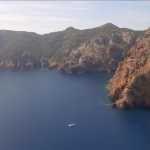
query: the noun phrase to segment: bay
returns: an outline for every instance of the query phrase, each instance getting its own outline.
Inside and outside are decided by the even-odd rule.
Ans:
[[[132,149],[141,150],[150,150],[150,111],[137,109],[124,111],[108,107],[104,104],[110,104],[111,102],[108,97],[109,91],[105,88],[113,74],[100,73],[94,74],[59,74],[56,70],[34,69],[33,70],[13,71],[0,71],[0,150],[113,150],[111,149],[120,150],[128,150]],[[74,127],[69,128],[68,123],[77,123]]]

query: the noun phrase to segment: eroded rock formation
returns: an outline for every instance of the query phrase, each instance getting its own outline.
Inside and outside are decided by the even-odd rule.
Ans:
[[[35,55],[34,55],[30,53],[26,52],[26,53],[21,54],[23,55],[14,55],[16,54],[11,55],[9,59],[5,61],[1,61],[0,64],[0,68],[12,70],[16,70],[28,68],[46,67],[50,64],[49,63],[47,59],[45,58],[41,58],[41,59]]]
[[[124,32],[113,32],[106,34],[101,34],[91,39],[86,42],[81,44],[78,48],[73,50],[69,53],[69,51],[63,52],[63,58],[62,62],[57,69],[61,72],[72,73],[80,73],[99,72],[112,72],[116,71],[118,64],[118,62],[123,60],[126,56],[128,49],[131,45],[135,43],[135,37],[134,32],[130,31],[132,32],[126,31],[128,32],[122,31]]]
[[[132,108],[137,107],[150,107],[150,36],[148,36],[148,37],[140,39],[136,42],[136,43],[130,50],[127,54],[127,58],[124,61],[120,62],[118,68],[114,77],[110,80],[110,84],[109,87],[111,91],[112,92],[108,95],[111,99],[118,100],[113,104],[110,106],[115,107],[122,109]],[[148,33],[147,30],[146,33]]]

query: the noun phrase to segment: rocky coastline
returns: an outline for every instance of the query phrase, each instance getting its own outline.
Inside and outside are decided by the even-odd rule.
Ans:
[[[150,58],[150,36],[138,40],[135,45],[131,48],[127,54],[127,57],[124,61],[120,62],[117,70],[114,77],[110,80],[110,83],[108,87],[109,88],[111,92],[109,96],[112,100],[116,100],[116,102],[115,103],[110,105],[112,107],[116,107],[120,109],[138,108],[141,107],[150,108]]]
[[[47,59],[43,58],[40,59],[40,58],[35,55],[31,54],[27,52],[19,56],[20,55],[15,55],[15,54],[11,56],[8,60],[1,61],[0,64],[0,69],[16,70],[21,70],[27,68],[31,68],[46,67],[49,65],[49,61]]]
[[[59,61],[50,63],[51,58],[49,58],[39,57],[34,54],[27,52],[25,52],[20,55],[14,54],[10,56],[7,60],[1,61],[0,62],[0,68],[12,70],[16,70],[28,68],[32,68],[45,67],[48,69],[52,69],[56,68],[59,72],[66,73],[84,73],[111,72],[115,72],[118,66],[118,63],[123,60],[126,56],[127,55],[128,47],[129,47],[135,43],[135,35],[132,31],[130,32],[113,32],[106,34],[101,34],[91,39],[84,43],[80,44],[78,48],[70,51],[66,50],[61,53],[61,58]]]
[[[150,108],[150,42],[150,28],[143,32],[136,32],[132,30],[126,29],[121,29],[111,24],[106,24],[99,29],[107,28],[108,26],[113,29],[108,32],[104,32],[96,35],[85,41],[78,43],[78,46],[72,46],[65,49],[62,43],[60,50],[55,51],[52,45],[54,41],[53,40],[49,41],[53,34],[45,36],[42,41],[47,41],[41,46],[46,48],[47,51],[43,50],[46,54],[47,52],[52,50],[49,48],[53,48],[52,54],[48,57],[43,56],[36,53],[32,49],[33,46],[31,41],[26,39],[26,38],[30,36],[34,39],[34,35],[38,40],[40,44],[41,42],[39,36],[31,33],[30,34],[22,32],[18,34],[24,38],[25,35],[26,42],[28,41],[27,47],[27,51],[23,49],[18,45],[19,41],[16,42],[16,52],[11,51],[5,40],[10,38],[9,36],[3,40],[4,35],[2,37],[0,33],[0,49],[1,47],[0,56],[0,69],[16,70],[20,70],[28,68],[38,68],[43,67],[49,69],[57,69],[61,73],[94,73],[107,72],[105,73],[115,72],[114,77],[110,80],[110,84],[107,86],[110,90],[109,98],[116,101],[109,106],[115,108],[124,109],[144,107],[145,108]],[[71,33],[81,32],[75,29],[70,28],[69,30],[66,30],[60,33],[55,33],[56,39],[58,38],[57,36],[62,34],[64,39],[65,37],[64,44],[66,46],[65,40],[71,39],[70,34]],[[42,52],[42,50],[38,48],[37,52]],[[32,42],[37,46],[36,41]],[[16,39],[18,40],[18,35],[16,35]],[[94,33],[95,34],[95,29],[93,29]],[[5,33],[1,31],[3,35],[4,34]],[[2,56],[8,56],[6,58]],[[13,31],[11,34],[14,35]],[[41,48],[39,43],[39,48]],[[71,43],[72,45],[75,43]],[[61,49],[63,46],[63,50]]]

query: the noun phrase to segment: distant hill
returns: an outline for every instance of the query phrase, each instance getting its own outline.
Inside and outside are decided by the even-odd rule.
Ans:
[[[81,44],[100,36],[109,37],[109,34],[116,33],[120,38],[119,34],[123,33],[127,34],[127,33],[131,34],[130,33],[134,34],[133,40],[131,43],[127,43],[127,47],[129,48],[135,43],[136,39],[145,35],[144,32],[146,31],[135,31],[128,29],[120,28],[110,23],[107,23],[103,25],[102,26],[90,29],[82,30],[76,29],[72,27],[70,27],[63,31],[49,33],[47,34],[41,35],[31,32],[16,31],[0,30],[0,61],[4,63],[5,60],[5,63],[9,61],[15,56],[16,60],[22,57],[23,53],[29,53],[35,55],[40,59],[44,57],[45,58],[50,62],[54,62],[59,63],[63,61],[64,61],[64,56],[65,54],[65,59],[68,59],[66,57],[70,55],[72,51],[74,51],[80,47],[81,47]],[[123,42],[123,40],[119,39],[121,40],[117,42]],[[109,41],[107,41],[108,45]]]

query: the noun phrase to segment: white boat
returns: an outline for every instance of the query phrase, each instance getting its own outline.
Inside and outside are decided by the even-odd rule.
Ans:
[[[75,123],[71,123],[73,124],[70,124],[67,126],[71,127],[75,126]]]

